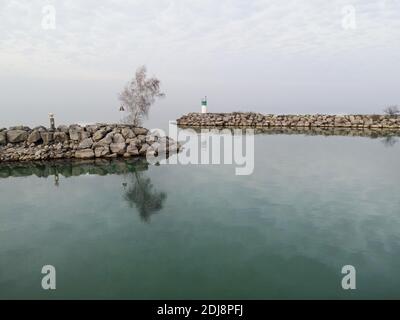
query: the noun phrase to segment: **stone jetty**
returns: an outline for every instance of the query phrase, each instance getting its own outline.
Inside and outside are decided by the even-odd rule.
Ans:
[[[288,127],[309,128],[314,127],[329,128],[380,129],[391,129],[400,130],[400,116],[370,115],[325,115],[321,114],[305,115],[282,115],[266,114],[246,112],[235,112],[231,113],[189,113],[176,120],[179,126],[200,127],[208,127],[212,126],[219,127]]]
[[[68,126],[62,125],[53,130],[50,130],[43,126],[36,127],[32,129],[26,126],[18,126],[0,129],[0,162],[17,161],[47,160],[56,159],[69,159],[73,158],[80,159],[109,158],[125,157],[126,158],[177,152],[180,148],[180,144],[168,137],[161,137],[155,132],[150,132],[148,129],[124,124],[97,124],[82,126],[74,124]]]

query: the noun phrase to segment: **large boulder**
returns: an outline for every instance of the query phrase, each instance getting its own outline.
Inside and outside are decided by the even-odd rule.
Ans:
[[[127,148],[126,151],[128,154],[134,156],[139,155],[139,151],[136,145],[134,144],[136,143],[130,143]]]
[[[25,141],[29,144],[36,143],[42,140],[42,136],[41,136],[39,131],[37,130],[33,130],[29,135],[27,140]]]
[[[62,131],[58,131],[54,133],[54,138],[55,142],[62,142],[62,143],[68,140],[68,137],[66,132]]]
[[[148,133],[148,129],[139,127],[135,127],[134,129],[133,127],[133,133],[134,131],[135,135],[146,135]]]
[[[94,124],[90,125],[85,126],[86,131],[90,133],[91,135],[95,133],[98,129],[98,125]]]
[[[107,133],[107,130],[104,128],[102,128],[98,130],[93,134],[93,140],[97,142],[98,141],[99,141],[104,138],[104,137]]]
[[[146,155],[147,150],[149,147],[149,146],[146,142],[145,145],[144,143],[139,151],[139,154],[142,155]]]
[[[43,141],[43,144],[46,145],[51,144],[49,143],[53,142],[54,138],[54,133],[52,132],[40,132],[41,137]]]
[[[98,157],[102,157],[106,156],[110,154],[110,150],[108,146],[101,146],[96,148],[95,147],[94,153],[95,151],[95,156]]]
[[[9,130],[19,130],[28,131],[32,130],[30,128],[26,126],[21,125],[19,126],[14,126],[9,128]]]
[[[136,136],[134,132],[129,128],[126,127],[121,130],[121,133],[124,138],[125,139],[134,138]]]
[[[27,139],[27,143],[30,145],[30,144],[39,142],[42,138],[40,132],[37,130],[33,130],[29,135]]]
[[[140,142],[141,143],[146,143],[146,136],[144,135],[139,135],[136,137]]]
[[[80,126],[76,125],[70,125],[69,129],[69,133],[70,139],[75,141],[79,141],[80,136],[80,132],[83,130]]]
[[[6,145],[7,143],[7,138],[6,133],[5,131],[1,131],[0,134],[0,145]]]
[[[69,131],[69,127],[65,125],[61,125],[57,127],[57,131],[65,133],[68,133]]]
[[[113,141],[114,132],[109,132],[105,137],[94,144],[94,147],[102,146],[106,146],[110,145]]]
[[[140,139],[136,137],[137,138],[127,139],[126,142],[128,144],[132,144],[136,145],[136,147],[140,149],[142,143]]]
[[[8,130],[7,133],[7,141],[10,143],[18,143],[26,141],[29,135],[27,131],[17,129],[19,130]]]
[[[110,146],[111,152],[119,155],[123,155],[124,154],[126,150],[126,146],[125,142],[121,143],[111,143]]]
[[[89,134],[81,126],[77,125],[72,125],[69,127],[69,131],[70,139],[76,141],[80,141],[85,139],[89,137]]]
[[[113,137],[113,143],[117,144],[121,143],[125,143],[125,139],[122,134],[119,133],[115,133]]]
[[[84,159],[89,159],[94,158],[95,155],[93,150],[91,149],[84,149],[80,150],[77,150],[75,153],[75,158]]]
[[[38,126],[32,129],[38,131],[40,132],[47,131],[47,128],[43,126]]]
[[[92,138],[87,138],[83,140],[82,140],[78,146],[78,149],[87,149],[92,147],[93,143],[93,142]]]
[[[146,143],[151,144],[159,140],[158,139],[159,137],[157,135],[149,134],[151,135],[147,135],[145,139]]]

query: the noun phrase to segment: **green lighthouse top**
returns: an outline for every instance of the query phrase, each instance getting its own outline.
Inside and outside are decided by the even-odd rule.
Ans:
[[[207,96],[202,100],[201,105],[203,106],[207,106]]]

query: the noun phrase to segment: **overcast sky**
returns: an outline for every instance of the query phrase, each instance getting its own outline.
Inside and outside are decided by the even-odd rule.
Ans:
[[[47,122],[47,113],[54,112],[58,123],[116,121],[121,118],[117,94],[139,66],[145,63],[150,74],[160,77],[166,98],[156,103],[152,110],[148,126],[160,126],[184,113],[200,110],[200,100],[206,94],[209,99],[209,111],[257,111],[267,113],[380,113],[385,106],[400,103],[400,0],[327,1],[323,0],[258,0],[254,1],[196,0],[167,1],[155,0],[124,1],[36,0],[16,1],[0,0],[0,127],[18,124],[36,125]],[[55,29],[51,23],[52,7],[55,11]]]

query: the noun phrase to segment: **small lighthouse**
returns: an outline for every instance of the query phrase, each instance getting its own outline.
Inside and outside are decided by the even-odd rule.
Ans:
[[[205,97],[201,102],[201,113],[207,113],[207,96],[205,96]]]

